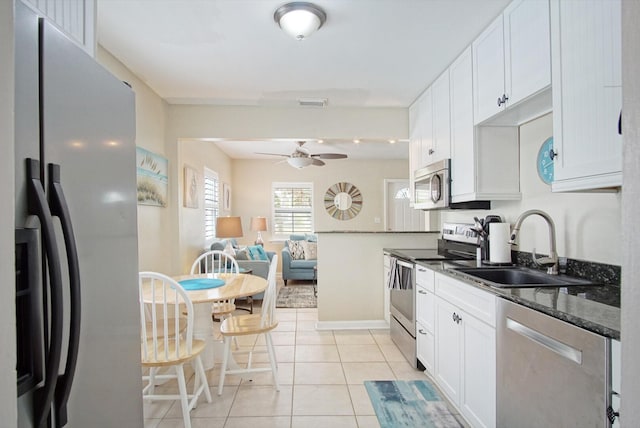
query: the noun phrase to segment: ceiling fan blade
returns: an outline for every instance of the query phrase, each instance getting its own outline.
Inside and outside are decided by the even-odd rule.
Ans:
[[[319,153],[317,154],[312,154],[311,157],[322,159],[342,159],[347,158],[347,155],[343,154],[333,153]]]
[[[311,158],[313,162],[312,165],[318,166],[322,166],[325,165],[325,162],[319,159],[315,158]]]
[[[270,153],[266,153],[254,152],[254,154],[264,155],[275,156],[285,157],[289,157],[291,155],[282,154]]]

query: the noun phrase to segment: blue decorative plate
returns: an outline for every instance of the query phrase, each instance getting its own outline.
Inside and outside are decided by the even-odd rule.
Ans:
[[[221,279],[207,278],[196,278],[194,279],[190,279],[179,281],[180,284],[185,290],[190,291],[215,288],[225,285],[225,281]]]

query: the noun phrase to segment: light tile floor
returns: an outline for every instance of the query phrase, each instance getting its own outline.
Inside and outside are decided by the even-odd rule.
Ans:
[[[272,334],[278,361],[280,392],[274,390],[270,373],[255,374],[250,381],[227,375],[222,396],[216,395],[219,376],[219,364],[207,373],[213,401],[209,404],[202,396],[196,409],[191,412],[192,428],[285,428],[313,428],[317,427],[354,428],[380,427],[363,383],[364,380],[401,380],[424,379],[425,375],[410,366],[390,338],[388,330],[316,331],[317,309],[277,309],[279,325]],[[173,401],[157,402],[144,404],[145,428],[177,428],[183,426],[180,405]],[[238,339],[242,348],[265,349],[264,339],[252,336]],[[265,354],[257,354],[253,362],[269,365]],[[175,385],[167,384],[160,388],[175,389]]]

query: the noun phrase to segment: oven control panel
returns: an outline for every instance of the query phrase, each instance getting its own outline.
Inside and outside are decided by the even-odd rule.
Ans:
[[[474,244],[478,244],[478,232],[474,228],[476,224],[460,223],[444,223],[442,231],[442,238],[445,240]]]

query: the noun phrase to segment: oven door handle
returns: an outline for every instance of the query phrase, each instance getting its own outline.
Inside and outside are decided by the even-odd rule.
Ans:
[[[413,269],[414,268],[414,264],[408,263],[401,260],[397,260],[397,264],[404,267],[411,269]]]

